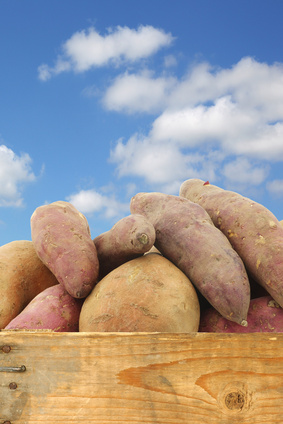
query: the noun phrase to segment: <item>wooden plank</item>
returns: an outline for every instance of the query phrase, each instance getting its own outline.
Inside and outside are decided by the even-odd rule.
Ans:
[[[19,332],[1,331],[0,336],[0,367],[19,367],[25,364],[26,372],[0,372],[0,423],[9,422],[13,424],[71,423],[106,424],[189,424],[257,424],[274,424],[283,422],[283,334],[259,333],[234,335],[229,334],[109,333],[77,333]]]

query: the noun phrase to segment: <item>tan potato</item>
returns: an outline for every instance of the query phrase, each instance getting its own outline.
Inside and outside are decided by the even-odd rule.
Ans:
[[[53,274],[42,262],[38,257],[32,242],[25,240],[18,241],[13,241],[0,247],[0,291],[1,295],[0,302],[0,329],[3,329],[11,320],[17,316],[34,297],[47,288],[59,283]]]
[[[168,260],[159,254],[151,253],[125,263],[108,274],[96,285],[92,292],[85,300],[81,311],[79,323],[79,331],[104,332],[196,332],[199,326],[200,310],[198,299],[195,289],[184,273]]]

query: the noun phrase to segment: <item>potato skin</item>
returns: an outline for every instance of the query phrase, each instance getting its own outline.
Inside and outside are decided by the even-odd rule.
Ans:
[[[235,333],[271,332],[283,332],[283,310],[275,300],[269,295],[256,298],[251,300],[247,319],[248,323],[248,327],[243,327],[222,317],[215,309],[211,308],[208,309],[202,313],[200,320],[199,332]]]
[[[92,292],[85,300],[80,314],[79,331],[104,332],[194,332],[198,330],[200,315],[199,303],[195,289],[187,277],[171,262],[157,253],[149,253],[145,255],[127,262],[107,274],[95,287]]]
[[[0,246],[0,291],[1,295],[0,304],[0,329],[3,329],[13,318],[17,316],[34,297],[47,288],[53,286],[58,283],[57,279],[49,269],[42,262],[37,255],[32,241],[24,240],[16,240],[4,245]]]
[[[259,284],[283,307],[283,227],[274,215],[266,208],[262,205],[237,193],[223,189],[198,179],[189,179],[181,185],[179,194],[184,197],[202,206],[209,214],[216,227],[220,229],[229,240],[232,246],[242,259],[250,276]]]
[[[5,328],[6,330],[17,329],[47,329],[56,332],[78,332],[79,324],[79,316],[83,301],[83,299],[78,299],[71,297],[61,284],[57,284],[46,289],[35,297],[31,301],[20,314],[15,317]]]
[[[31,216],[31,232],[32,238],[37,254],[42,261],[52,272],[56,277],[59,283],[63,285],[70,295],[76,298],[83,298],[87,296],[95,285],[97,281],[99,270],[99,264],[96,249],[91,237],[88,223],[84,215],[79,212],[72,204],[62,201],[56,202],[38,207]]]
[[[160,252],[182,270],[207,300],[226,318],[245,326],[250,297],[250,288],[247,274],[242,261],[233,249],[225,236],[215,227],[206,211],[200,206],[184,198],[177,196],[154,192],[152,193],[139,193],[131,199],[130,207],[131,213],[140,213],[153,223],[156,231],[156,240],[155,245]]]
[[[99,279],[103,278],[103,277],[115,268],[121,265],[127,261],[142,256],[145,252],[149,251],[154,244],[155,240],[155,230],[153,226],[144,216],[136,214],[131,214],[121,219],[108,231],[97,236],[93,241],[96,247],[99,264]]]

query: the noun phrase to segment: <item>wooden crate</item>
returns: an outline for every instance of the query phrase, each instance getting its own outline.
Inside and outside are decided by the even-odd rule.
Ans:
[[[283,334],[261,333],[235,335],[198,333],[194,334],[144,333],[69,333],[0,331],[0,352],[1,381],[0,406],[0,423],[23,424],[63,423],[106,424],[234,424],[270,424],[283,423]]]

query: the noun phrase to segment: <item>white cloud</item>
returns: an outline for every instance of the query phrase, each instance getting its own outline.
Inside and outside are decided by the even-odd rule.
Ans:
[[[277,63],[270,65],[258,62],[250,57],[245,57],[233,66],[226,69],[218,68],[214,68],[208,63],[193,64],[190,69],[187,75],[184,76],[169,100],[170,106],[180,108],[207,102],[214,102],[217,98],[230,95],[233,101],[241,106],[245,110],[253,110],[255,107],[257,113],[262,113],[267,120],[269,115],[274,118],[274,115],[278,117],[282,116],[283,64]]]
[[[167,55],[166,57],[165,55],[164,62],[164,66],[167,68],[177,66],[178,63],[176,57],[173,55]]]
[[[4,145],[0,145],[0,206],[13,207],[18,207],[23,206],[22,189],[24,184],[35,180],[35,176],[31,169],[31,157],[26,153],[24,153],[19,156],[14,153],[11,149]]]
[[[52,70],[47,64],[43,64],[38,67],[38,76],[41,81],[46,81],[51,78],[52,74],[52,73],[56,73],[55,69]]]
[[[208,178],[212,180],[215,178],[217,165],[222,158],[222,154],[219,152],[208,151],[204,153],[200,153],[195,151],[182,152],[177,146],[172,143],[162,143],[154,142],[148,137],[143,137],[136,134],[125,143],[120,139],[110,154],[110,161],[117,164],[117,169],[119,177],[128,176],[137,176],[144,179],[150,185],[161,191],[174,194],[178,192],[180,185],[183,180],[191,177]]]
[[[245,154],[251,157],[258,158],[258,159],[274,161],[275,162],[283,160],[283,123],[279,122],[275,124],[269,124],[263,122],[263,123],[250,130],[247,134],[243,133],[241,138],[240,138],[232,145],[230,142],[230,150],[238,154]]]
[[[116,164],[120,176],[135,175],[143,178],[152,185],[161,184],[176,187],[182,175],[186,178],[197,177],[216,180],[225,178],[228,184],[232,183],[260,185],[268,176],[269,168],[266,161],[277,162],[283,160],[283,65],[278,63],[268,65],[247,57],[227,69],[213,68],[207,63],[197,64],[191,67],[190,71],[181,79],[163,76],[158,78],[150,74],[124,75],[116,79],[105,95],[113,93],[123,81],[123,90],[119,89],[115,98],[115,110],[130,112],[147,111],[161,109],[159,115],[153,122],[149,134],[136,134],[124,142],[118,140],[110,155],[110,160]],[[133,89],[133,96],[129,96],[130,88],[138,86],[141,80],[143,100]],[[151,89],[156,84],[160,91]],[[105,104],[111,109],[111,102]]]
[[[283,180],[281,179],[277,179],[272,181],[267,184],[267,190],[272,194],[278,197],[283,197]]]
[[[212,106],[198,105],[194,107],[181,108],[177,110],[167,110],[156,119],[152,125],[151,136],[154,140],[171,140],[175,143],[184,146],[190,147],[218,140],[224,144],[230,139],[233,143],[239,134],[239,131],[244,132],[248,131],[253,123],[249,116],[244,113],[238,108],[236,104],[232,102],[230,96],[225,96],[214,100],[216,101]]]
[[[178,175],[182,176],[186,169],[184,158],[176,149],[174,145],[166,144],[167,145],[152,144],[150,138],[140,138],[136,135],[134,136],[125,144],[120,140],[113,151],[111,152],[110,161],[118,163],[118,171],[120,176],[127,175],[136,175],[145,178],[148,182],[161,184],[171,180]]]
[[[43,81],[47,81],[49,79],[54,75],[64,72],[69,71],[71,68],[71,63],[59,57],[57,60],[56,65],[52,68],[47,65],[48,64],[43,64],[38,67],[38,73],[39,79]]]
[[[117,76],[102,95],[102,103],[106,109],[127,114],[136,113],[157,114],[148,133],[133,134],[126,142],[119,139],[110,154],[110,161],[116,164],[119,176],[138,176],[154,187],[161,187],[177,191],[178,183],[185,178],[196,177],[213,180],[224,179],[230,184],[234,183],[260,185],[268,176],[269,170],[266,161],[283,161],[283,64],[279,63],[270,64],[261,63],[250,57],[242,58],[239,62],[228,68],[213,67],[208,63],[193,63],[186,74],[181,79],[171,75],[177,63],[175,56],[170,54],[164,57],[164,70],[160,75],[145,69],[136,73],[127,71]],[[53,67],[43,64],[39,67],[39,78],[44,81],[59,73],[67,71],[84,72],[92,68],[111,64],[117,66],[124,64],[128,65],[154,54],[160,49],[170,45],[174,39],[171,34],[150,26],[141,26],[136,29],[119,26],[102,35],[93,28],[75,33],[62,45],[62,54],[58,56]],[[113,199],[91,190],[78,192],[72,198],[86,211],[94,212],[103,210],[110,214],[122,207]],[[93,85],[84,90],[85,95],[100,96],[102,92]]]
[[[262,184],[265,180],[268,174],[269,170],[267,166],[259,165],[251,163],[247,158],[243,157],[238,157],[238,158],[229,162],[225,164],[222,170],[222,173],[230,183],[245,184],[243,183],[249,182],[250,185],[258,185]]]
[[[54,66],[51,67],[45,64],[40,65],[38,69],[39,75],[39,79],[45,81],[55,75],[65,71],[72,70],[76,72],[83,72],[95,67],[99,67],[107,65],[112,62],[117,65],[123,62],[133,62],[151,56],[161,48],[168,46],[172,43],[173,39],[172,35],[149,25],[145,27],[141,25],[136,29],[118,26],[114,29],[109,29],[106,35],[101,35],[92,27],[87,30],[74,33],[62,46],[62,54],[58,56]]]
[[[115,110],[130,110],[133,103],[136,112],[139,103],[135,103],[129,95],[127,89],[133,87],[133,82],[142,82],[144,91],[143,100],[150,104],[151,97],[154,105],[156,96],[151,96],[151,86],[162,84],[163,92],[162,99],[163,111],[177,112],[190,109],[194,110],[199,106],[203,106],[208,112],[212,106],[215,111],[220,105],[219,99],[226,99],[226,106],[230,106],[233,120],[241,115],[241,119],[251,120],[252,126],[259,123],[264,119],[267,123],[283,119],[283,64],[269,65],[257,62],[251,58],[245,58],[229,69],[214,69],[207,63],[198,64],[191,68],[189,73],[179,81],[171,76],[154,78],[152,73],[124,75],[118,77],[106,92],[106,96],[117,88],[122,82],[125,94],[119,89],[119,99],[116,95],[115,104]],[[144,105],[140,102],[140,110],[143,111]],[[119,100],[121,105],[119,109]],[[109,107],[111,108],[111,101]]]
[[[67,197],[67,201],[74,205],[81,213],[86,214],[102,213],[107,218],[114,218],[124,214],[129,208],[128,204],[124,204],[118,201],[113,197],[103,195],[96,191],[92,189],[88,190],[82,190]]]
[[[176,82],[175,78],[166,78],[162,77],[156,78],[152,78],[150,72],[144,72],[139,74],[130,74],[126,73],[117,77],[112,85],[108,89],[104,95],[103,102],[107,109],[116,111],[129,113],[140,112],[153,113],[162,110],[170,92],[173,88]]]

